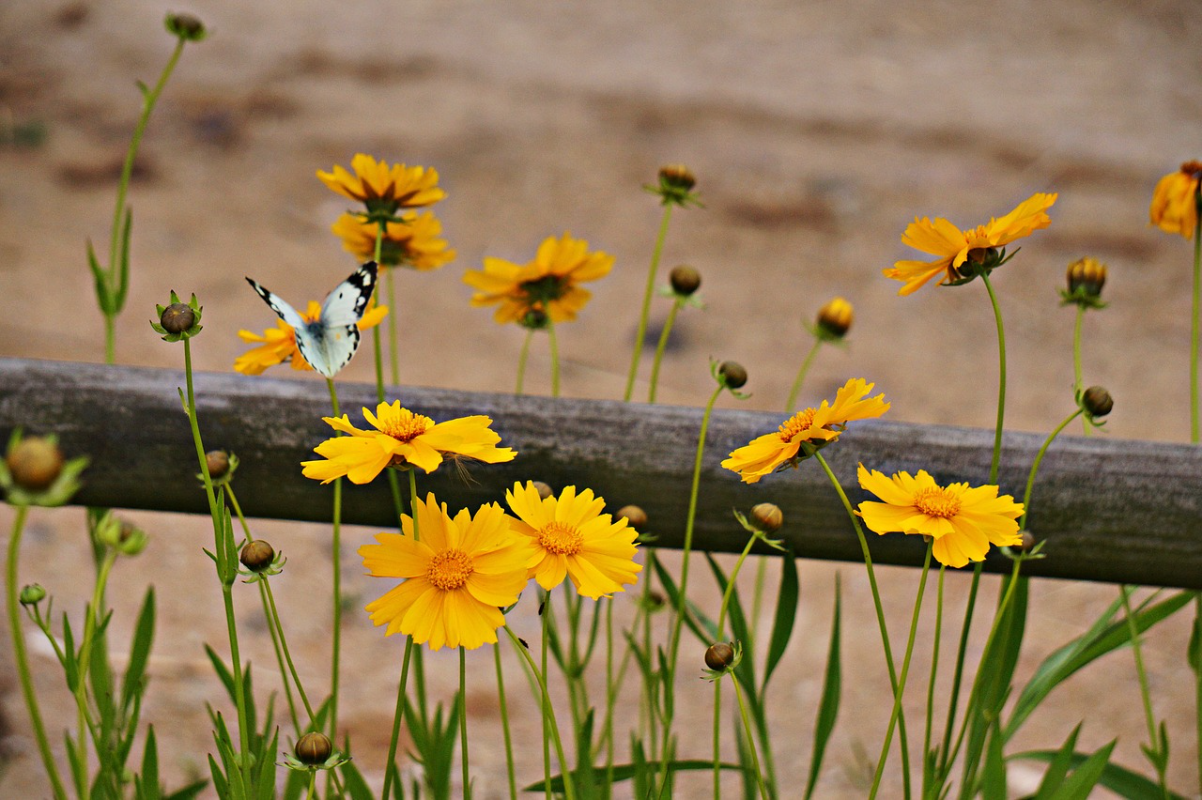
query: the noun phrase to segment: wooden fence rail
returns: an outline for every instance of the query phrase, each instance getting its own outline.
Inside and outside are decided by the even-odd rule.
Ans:
[[[455,507],[503,500],[504,488],[528,479],[592,488],[614,508],[632,502],[645,508],[660,546],[681,546],[701,411],[693,408],[474,393],[404,387],[388,396],[438,421],[471,414],[488,414],[505,442],[520,453],[511,464],[475,466],[467,485],[449,468],[419,479],[420,492],[433,491]],[[1046,545],[1047,558],[1023,568],[1033,575],[1202,589],[1202,449],[1184,445],[1062,436],[1044,458],[1028,526]],[[58,433],[65,453],[93,458],[75,504],[207,514],[190,433],[176,394],[185,377],[178,371],[0,358],[0,436],[21,425],[31,433]],[[302,477],[299,464],[331,430],[320,419],[330,411],[323,382],[202,373],[196,376],[199,417],[206,447],[233,450],[242,461],[236,480],[239,499],[250,516],[318,521],[330,519],[332,491]],[[787,523],[780,533],[800,557],[860,561],[860,549],[840,502],[819,467],[811,462],[748,487],[718,464],[730,451],[780,424],[780,414],[733,410],[734,400],[724,399],[712,419],[705,456],[694,546],[709,551],[738,551],[747,540],[730,513],[767,500],[782,507]],[[854,480],[857,461],[883,472],[928,470],[938,480],[983,483],[988,473],[993,431],[881,421],[858,422],[825,454],[855,503],[865,497]],[[382,479],[366,487],[347,487],[343,519],[356,524],[387,527],[395,523],[387,483]],[[1005,438],[1000,477],[1001,489],[1020,498],[1042,434],[1010,433]],[[924,550],[919,537],[869,535],[874,559],[881,563],[920,566]],[[348,383],[339,387],[342,409],[361,423],[360,406],[375,404],[374,386]],[[1006,571],[1010,562],[992,552],[985,568]]]

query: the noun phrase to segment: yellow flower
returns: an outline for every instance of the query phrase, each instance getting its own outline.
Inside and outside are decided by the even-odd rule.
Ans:
[[[997,546],[1016,546],[1022,542],[1016,519],[1022,516],[1025,507],[1008,495],[999,496],[997,486],[992,485],[970,488],[967,483],[954,483],[941,488],[926,471],[919,471],[915,477],[903,471],[890,478],[878,471],[868,472],[861,463],[858,472],[860,486],[885,502],[866,501],[860,504],[858,511],[866,526],[879,534],[895,532],[933,537],[933,555],[940,563],[953,567],[962,567],[970,561],[983,561],[991,543]]]
[[[437,269],[455,258],[456,251],[448,248],[447,240],[439,238],[442,232],[441,222],[430,212],[407,212],[401,215],[402,222],[388,222],[382,243],[379,263],[383,266],[405,266],[421,271]],[[374,260],[378,223],[363,220],[359,214],[343,213],[332,226],[331,231],[342,239],[344,249],[353,254],[361,261]]]
[[[776,432],[763,435],[753,440],[746,446],[736,449],[721,465],[731,471],[738,472],[745,483],[756,483],[764,476],[788,466],[797,467],[800,461],[812,455],[827,444],[838,439],[849,421],[880,417],[892,406],[884,400],[884,393],[873,397],[866,397],[875,385],[862,379],[852,379],[839,389],[833,405],[824,400],[819,408],[807,408],[784,421]]]
[[[323,417],[324,421],[337,431],[348,435],[328,439],[315,448],[315,452],[327,459],[302,462],[304,476],[327,483],[345,475],[354,484],[368,484],[387,467],[416,466],[428,473],[436,470],[445,458],[467,458],[489,463],[512,461],[516,454],[513,449],[496,447],[502,438],[490,428],[492,420],[486,416],[470,416],[436,424],[432,419],[401,407],[400,401],[378,404],[375,415],[363,408],[364,417],[376,430],[361,430],[350,424],[347,414],[339,418]]]
[[[360,153],[354,156],[351,163],[353,175],[341,166],[335,165],[332,173],[318,171],[316,176],[332,190],[350,199],[362,202],[371,210],[392,213],[398,209],[428,206],[445,198],[446,192],[437,187],[438,175],[436,170],[419,166],[409,167],[403,164],[388,165],[385,161],[376,161],[372,156]]]
[[[914,248],[940,257],[930,262],[907,260],[898,261],[893,268],[884,270],[884,276],[906,283],[899,291],[899,295],[909,295],[940,274],[944,276],[940,283],[947,284],[960,280],[963,276],[956,271],[969,259],[983,260],[990,249],[1004,246],[1050,224],[1050,218],[1046,212],[1056,201],[1058,194],[1037,193],[1006,215],[972,229],[962,231],[944,218],[936,218],[933,223],[929,218],[917,219],[907,227],[902,236],[902,242]]]
[[[506,495],[508,506],[518,519],[510,521],[514,530],[532,542],[536,552],[529,562],[530,572],[542,588],[549,591],[570,577],[579,594],[595,599],[624,590],[623,585],[634,584],[642,566],[634,562],[637,532],[628,526],[625,517],[616,520],[609,514],[600,514],[606,503],[589,489],[577,494],[574,486],[565,487],[558,498],[552,495],[542,500],[533,482],[517,484]]]
[[[531,544],[511,530],[505,510],[495,503],[480,507],[473,518],[465,508],[451,518],[444,503],[440,507],[431,493],[424,504],[417,503],[418,535],[415,539],[411,516],[402,516],[402,533],[380,533],[375,537],[378,544],[362,546],[358,551],[370,576],[404,579],[402,583],[366,606],[375,626],[387,625],[386,636],[401,633],[411,635],[415,644],[427,644],[435,651],[445,646],[472,649],[497,641],[496,630],[505,624],[500,608],[513,605],[527,582]]]
[[[314,370],[305,360],[297,347],[294,328],[282,320],[278,320],[276,329],[266,329],[262,335],[246,330],[239,330],[238,335],[244,342],[261,344],[238,357],[234,364],[235,372],[246,375],[260,375],[268,368],[283,363],[290,362],[293,369],[300,371]],[[373,298],[358,324],[360,330],[367,330],[379,324],[388,315],[388,306],[376,306]],[[307,322],[315,322],[320,318],[321,306],[317,301],[310,301],[301,316]]]
[[[528,317],[534,312],[536,318],[544,314],[554,323],[573,320],[591,296],[591,292],[579,287],[579,283],[596,280],[609,274],[615,258],[603,252],[589,252],[587,241],[574,239],[566,232],[562,238],[549,237],[542,242],[534,260],[523,266],[499,258],[484,258],[484,270],[470,270],[464,275],[463,282],[478,290],[471,300],[473,306],[499,305],[494,318],[498,323],[521,322],[537,328]]]
[[[1150,208],[1150,224],[1155,225],[1167,233],[1177,233],[1188,239],[1192,239],[1197,225],[1199,184],[1202,179],[1202,162],[1191,161],[1183,164],[1179,170],[1162,177],[1155,188]]]

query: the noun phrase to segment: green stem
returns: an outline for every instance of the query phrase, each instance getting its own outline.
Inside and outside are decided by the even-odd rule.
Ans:
[[[721,680],[714,680],[714,706],[712,738],[713,742],[713,786],[715,800],[720,800],[721,793],[720,778],[720,756]],[[727,585],[722,598],[716,629],[716,642],[722,642],[725,618],[737,576],[743,564],[756,540],[756,536],[750,536],[727,581]],[[751,737],[751,733],[748,729],[749,740],[754,748],[754,741]]]
[[[1059,426],[1052,431],[1041,446],[1034,460],[1029,473],[1024,495],[1023,508],[1023,514],[1020,518],[1018,523],[1020,531],[1025,530],[1030,511],[1030,502],[1037,473],[1048,448],[1059,434],[1066,427],[1079,415],[1083,414],[1083,410],[1079,408],[1061,422]]]
[[[395,289],[395,273],[397,268],[383,269],[389,302],[389,351],[391,384],[395,386],[399,385],[399,363],[396,296]]]
[[[115,364],[115,317],[105,312],[104,322],[105,338],[105,364]]]
[[[860,544],[865,563],[884,651],[891,687],[895,697],[899,695],[899,686],[882,604],[867,540],[856,514],[839,481],[820,452],[815,452],[814,456],[823,469],[838,495],[853,526]],[[910,798],[910,769],[908,753],[908,740],[905,724],[904,710],[899,714],[899,729],[901,754],[903,763],[904,793],[906,798]]]
[[[550,345],[552,397],[557,399],[560,395],[560,366],[557,337],[554,323],[548,320],[547,327]]]
[[[534,331],[532,328],[528,328],[520,352],[517,370],[517,376],[515,394],[519,396],[523,394],[524,379],[529,353],[531,341]]]
[[[878,762],[869,798],[874,798],[878,791],[890,748],[893,733],[901,711],[902,699],[908,675],[926,582],[928,576],[933,545],[933,538],[928,544],[925,560],[912,616],[912,621],[905,654],[897,687],[895,691],[894,703],[889,724]]]
[[[768,559],[761,556],[758,560],[754,591],[753,594],[752,617],[752,629],[758,631],[760,615],[762,607],[764,585],[767,579],[767,571]]]
[[[461,766],[463,797],[470,800],[471,792],[469,762],[467,713],[466,702],[466,649],[460,645],[459,650],[459,681]]]
[[[796,401],[807,374],[822,342],[820,337],[815,336],[814,341],[803,362],[798,372],[790,390],[787,400],[785,409],[786,413],[792,415],[796,408]]]
[[[407,636],[400,679],[398,685],[396,704],[387,759],[385,767],[385,777],[381,800],[388,800],[391,786],[397,770],[395,761],[399,743],[400,731],[404,715],[407,682],[413,645],[412,636]]]
[[[708,401],[703,414],[695,457],[691,491],[682,550],[682,563],[675,611],[666,667],[667,671],[663,678],[663,692],[673,691],[682,626],[686,609],[685,602],[689,572],[689,567],[703,458],[708,427],[715,403],[726,386],[720,382]],[[666,765],[671,739],[671,731],[674,714],[674,703],[667,706],[666,712],[663,716],[663,727],[661,752],[665,765],[659,796],[663,796],[672,775]]]
[[[1190,373],[1191,391],[1191,443],[1198,444],[1200,437],[1199,406],[1199,341],[1202,334],[1202,323],[1199,318],[1202,313],[1202,213],[1198,213],[1194,234],[1194,249],[1192,295]],[[1202,185],[1200,185],[1197,205],[1202,208]],[[1202,731],[1202,713],[1200,713],[1199,731]],[[1200,765],[1202,765],[1202,755],[1200,755]]]
[[[955,728],[955,720],[967,651],[968,642],[982,570],[983,562],[977,562],[974,567],[974,572],[966,605],[964,620],[959,641],[947,716],[940,754],[940,760],[936,771],[938,779],[942,781],[950,766],[951,760],[949,756],[952,735]]]
[[[18,506],[7,553],[6,601],[14,656],[24,699],[30,715],[40,754],[56,800],[66,800],[67,796],[49,745],[30,672],[23,631],[20,624],[18,594],[18,565],[19,545],[28,512],[28,506]]]
[[[102,599],[108,580],[117,557],[116,552],[107,548],[98,573],[91,601],[85,621],[83,636],[78,656],[78,675],[75,693],[78,715],[78,741],[77,746],[80,764],[86,764],[87,737],[91,731],[91,721],[87,701],[87,679],[92,661],[92,653],[98,624],[103,613]],[[104,743],[96,740],[97,756],[103,763],[108,760],[105,753],[101,752]]]
[[[656,349],[651,373],[648,403],[655,403],[660,368],[662,360],[670,334],[678,313],[684,301],[678,296],[674,302],[661,332]]]
[[[560,766],[564,784],[564,790],[567,800],[575,800],[576,794],[569,763],[566,758],[560,733],[553,712],[546,717],[550,724],[550,729]],[[526,647],[507,625],[503,627],[510,639],[516,651],[523,657],[538,683],[542,698],[542,702],[546,708],[550,710],[550,699],[544,674],[540,673]],[[550,791],[548,782],[548,792]]]
[[[334,480],[332,554],[332,584],[333,606],[330,712],[330,739],[336,742],[338,738],[338,720],[340,680],[341,629],[342,625],[341,560],[341,521],[342,499],[342,479],[338,478]],[[333,414],[336,418],[341,416],[336,388],[333,379],[327,377],[327,382]]]
[[[1132,652],[1137,673],[1149,736],[1149,748],[1159,756],[1153,763],[1156,769],[1163,797],[1167,800],[1170,796],[1166,776],[1167,761],[1164,757],[1163,744],[1157,732],[1145,667],[1143,661],[1139,630],[1132,612],[1129,597],[1134,588],[1130,586],[1120,586],[1119,590],[1132,647]]]
[[[278,612],[273,592],[268,581],[260,581],[263,587],[270,614],[271,623],[278,633],[281,650],[289,672],[309,719],[309,728],[315,730],[316,716],[305,691],[290,653]],[[291,704],[291,695],[289,699]]]
[[[505,748],[508,783],[510,800],[517,800],[517,793],[515,765],[505,692],[500,648],[499,643],[493,646],[497,684],[498,698]]]
[[[612,596],[607,599],[606,609],[606,720],[603,738],[606,749],[606,786],[612,787],[614,780],[614,737],[612,721],[616,703],[617,693],[620,683],[615,682],[614,662],[613,601]]]
[[[627,383],[623,398],[627,403],[631,400],[648,323],[651,301],[654,291],[656,275],[672,212],[672,203],[664,204],[664,211],[652,255],[642,306]]]
[[[924,755],[923,764],[923,798],[930,797],[933,776],[929,769],[929,759],[927,755],[931,753],[931,746],[934,698],[939,659],[942,627],[944,588],[945,565],[940,565],[937,587],[937,606],[932,648],[932,663],[928,685],[923,751]]]
[[[1082,325],[1085,309],[1084,304],[1078,304],[1075,321],[1073,343],[1074,371],[1074,392],[1081,392],[1083,387],[1081,349]],[[1092,426],[1083,418],[1084,435],[1088,437],[1093,435]]]
[[[732,674],[732,681],[738,703],[753,767],[755,771],[758,789],[762,800],[771,800],[764,781],[756,749],[755,740],[743,695],[738,682]]]
[[[993,452],[991,462],[989,483],[997,484],[1003,433],[1007,376],[1005,335],[1002,316],[996,295],[990,282],[988,274],[982,273],[981,276],[988,293],[994,313],[997,328],[999,353],[999,384],[995,433]]]
[[[543,751],[546,800],[551,800],[552,795],[550,780],[551,773],[550,752],[551,743],[548,734],[554,719],[550,704],[549,695],[540,677]],[[541,666],[541,674],[546,676],[548,668],[548,646],[550,624],[551,606],[551,595],[548,591],[543,593],[543,603],[540,616],[542,629],[540,650]],[[561,756],[561,766],[566,778],[568,767]]]
[[[423,723],[428,722],[428,708],[422,651],[419,646],[413,654],[416,689],[418,708]],[[411,467],[407,469],[414,541],[420,541],[420,527],[418,510],[418,499],[415,469]]]
[[[310,778],[306,795],[306,800],[315,800],[316,797],[315,786],[317,770],[310,770]]]

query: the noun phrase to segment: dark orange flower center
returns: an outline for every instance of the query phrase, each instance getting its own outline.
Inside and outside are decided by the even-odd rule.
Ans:
[[[779,426],[779,434],[782,441],[786,443],[791,442],[794,436],[813,427],[816,410],[812,408],[808,408],[799,412]]]
[[[1202,177],[1202,161],[1195,161],[1184,162],[1181,166],[1181,172],[1193,178],[1197,178]]]
[[[378,429],[387,435],[401,442],[407,443],[424,433],[431,427],[431,420],[426,417],[412,413],[406,409],[402,409],[400,416],[395,418],[379,419]]]
[[[466,584],[470,576],[474,571],[474,567],[471,557],[461,550],[453,549],[437,553],[430,561],[426,575],[428,581],[437,588],[446,591],[459,589]]]
[[[573,525],[553,520],[540,530],[537,537],[539,546],[548,552],[558,555],[575,555],[581,551],[583,540],[582,533]]]
[[[942,487],[934,486],[919,490],[914,497],[914,506],[921,512],[929,516],[944,518],[953,518],[961,511],[961,503],[960,498]]]

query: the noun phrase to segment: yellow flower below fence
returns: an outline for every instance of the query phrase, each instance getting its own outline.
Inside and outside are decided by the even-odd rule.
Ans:
[[[407,212],[401,215],[402,222],[388,222],[382,242],[379,263],[383,266],[401,266],[423,271],[434,270],[453,260],[457,251],[448,248],[448,242],[441,238],[442,225],[432,212]],[[343,213],[330,228],[342,241],[344,249],[362,261],[375,259],[375,246],[378,229],[378,223],[367,221],[355,214]]]
[[[915,477],[903,471],[889,478],[879,471],[869,472],[861,463],[858,472],[861,488],[873,493],[884,502],[865,501],[857,509],[868,528],[879,534],[894,532],[929,536],[934,539],[932,555],[942,564],[953,567],[963,567],[970,561],[983,561],[990,546],[1016,546],[1022,543],[1017,521],[1025,508],[1008,495],[998,496],[998,486],[990,485],[970,488],[967,483],[954,483],[941,488],[926,471],[919,471]]]
[[[1179,170],[1162,177],[1155,188],[1150,208],[1150,224],[1155,225],[1165,232],[1179,234],[1187,239],[1192,239],[1197,226],[1199,184],[1202,179],[1202,162],[1191,161],[1183,164]]]
[[[489,463],[512,461],[516,454],[513,449],[496,447],[502,438],[490,428],[492,420],[486,416],[478,415],[437,423],[430,418],[401,407],[399,401],[378,404],[375,415],[364,407],[363,416],[375,430],[362,430],[350,424],[347,414],[339,418],[323,417],[324,421],[337,431],[347,435],[325,440],[314,451],[325,459],[302,462],[304,476],[327,483],[345,475],[354,484],[369,484],[387,467],[418,467],[428,473],[434,471],[447,458],[467,458]]]
[[[1039,229],[1048,227],[1051,219],[1046,212],[1056,201],[1058,194],[1037,193],[1001,218],[991,219],[989,223],[962,231],[946,219],[938,218],[932,221],[928,218],[917,219],[907,227],[902,236],[902,242],[916,249],[940,257],[932,261],[903,260],[896,262],[894,267],[883,271],[884,276],[906,283],[899,291],[899,295],[908,295],[916,291],[933,278],[943,275],[941,284],[952,283],[964,277],[957,270],[972,256],[983,255],[992,248],[1002,247]]]
[[[260,375],[268,368],[283,363],[291,363],[293,370],[310,371],[314,370],[305,360],[296,344],[295,330],[283,320],[277,320],[277,328],[265,330],[262,335],[246,330],[239,330],[238,335],[244,342],[261,344],[238,357],[234,364],[235,372],[246,375]],[[388,315],[388,306],[374,306],[374,298],[358,324],[360,330],[366,330],[376,326]],[[315,322],[320,318],[321,306],[317,301],[310,301],[306,309],[300,316],[307,322]]]
[[[418,537],[414,537],[413,520],[408,514],[401,518],[402,533],[379,533],[375,543],[358,550],[371,577],[401,578],[405,581],[365,607],[376,626],[387,625],[386,636],[401,633],[411,635],[416,644],[428,644],[433,651],[445,646],[475,649],[486,643],[497,643],[496,630],[505,623],[500,609],[514,604],[527,582],[532,549],[530,541],[512,531],[509,518],[497,503],[480,507],[474,516],[462,509],[452,518],[430,493],[425,503],[417,503]]]
[[[384,161],[378,161],[370,155],[360,153],[354,156],[351,164],[354,174],[336,164],[331,173],[318,171],[316,176],[332,190],[346,198],[363,202],[370,210],[392,213],[401,208],[429,206],[445,198],[446,193],[438,187],[438,172],[432,168],[399,164],[390,165]]]
[[[528,482],[524,485],[518,484],[505,494],[508,505],[518,519],[512,521],[513,529],[533,544],[536,552],[529,564],[532,575],[542,588],[549,591],[570,577],[579,594],[595,599],[624,590],[623,586],[635,583],[642,566],[633,560],[637,550],[635,540],[638,534],[623,517],[615,521],[611,515],[600,513],[606,504],[589,489],[577,493],[574,486],[567,486],[558,497],[541,498],[535,484]]]
[[[722,466],[739,474],[745,483],[757,483],[763,476],[800,462],[830,442],[835,441],[850,421],[880,417],[889,409],[891,404],[885,401],[883,393],[874,397],[866,397],[875,385],[862,379],[852,379],[839,389],[833,405],[824,400],[818,409],[808,408],[785,420],[776,432],[763,435],[731,453],[729,458],[722,462]]]
[[[599,279],[611,272],[615,258],[603,252],[589,252],[587,241],[574,239],[566,232],[562,238],[548,237],[540,246],[534,260],[524,266],[497,258],[484,258],[484,270],[468,270],[462,281],[478,291],[472,298],[472,306],[499,305],[494,317],[499,324],[528,322],[529,317],[545,314],[553,323],[573,320],[592,295],[577,284]]]

